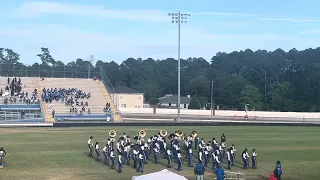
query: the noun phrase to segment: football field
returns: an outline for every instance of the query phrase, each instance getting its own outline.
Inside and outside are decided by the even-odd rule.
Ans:
[[[236,159],[236,166],[230,171],[245,173],[249,180],[259,179],[266,180],[274,168],[277,160],[282,161],[283,173],[283,180],[316,180],[320,178],[320,129],[315,127],[283,127],[231,126],[185,127],[181,126],[177,127],[135,127],[97,127],[75,128],[0,128],[0,146],[4,146],[7,153],[5,160],[6,163],[4,168],[0,170],[0,180],[101,180],[105,179],[116,180],[130,180],[132,176],[141,175],[141,173],[136,173],[132,166],[125,165],[122,174],[118,173],[102,163],[88,157],[87,139],[91,136],[100,143],[101,150],[107,139],[109,137],[108,132],[112,129],[116,130],[117,136],[124,132],[132,137],[136,135],[143,128],[147,133],[145,139],[157,133],[162,129],[166,129],[170,133],[175,130],[181,129],[185,134],[189,135],[192,130],[196,130],[199,137],[204,138],[206,142],[215,137],[220,140],[221,133],[225,133],[227,140],[227,145],[235,144],[237,150]],[[258,154],[257,158],[258,164],[258,169],[242,169],[241,153],[244,148],[248,148],[250,156],[252,148],[255,148]],[[161,163],[157,165],[150,161],[145,166],[145,173],[151,173],[165,168],[166,160],[160,158]],[[192,180],[195,179],[193,168],[186,167],[186,161],[184,159],[183,170],[177,173],[182,175]],[[213,179],[214,177],[211,171],[211,163],[205,173],[205,179]],[[177,164],[173,163],[172,171],[176,172]],[[222,167],[226,167],[225,162]]]

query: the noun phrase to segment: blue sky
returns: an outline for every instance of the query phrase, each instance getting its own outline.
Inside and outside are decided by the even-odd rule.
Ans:
[[[0,47],[11,48],[20,54],[22,62],[29,64],[40,61],[37,56],[41,47],[48,47],[54,59],[66,62],[72,61],[78,58],[85,58],[92,54],[97,60],[121,62],[129,57],[163,59],[169,57],[177,57],[177,25],[171,23],[167,13],[179,11],[191,14],[187,24],[183,24],[181,28],[181,57],[203,57],[209,60],[219,51],[228,52],[249,48],[254,50],[261,49],[273,50],[279,48],[286,50],[293,48],[301,49],[318,47],[320,40],[320,13],[317,9],[320,5],[320,1],[311,0],[301,1],[279,1],[271,0],[267,1],[247,0],[205,0],[201,1],[164,0],[160,1],[140,0],[131,1],[127,0],[120,0],[116,1],[104,0],[33,1],[29,0],[2,1],[2,19],[0,23]]]

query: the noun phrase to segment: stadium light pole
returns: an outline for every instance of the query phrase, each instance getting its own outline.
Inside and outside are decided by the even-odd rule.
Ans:
[[[177,92],[178,100],[177,105],[178,111],[178,115],[177,120],[180,121],[180,100],[181,96],[180,94],[181,80],[180,73],[181,69],[180,62],[180,30],[181,24],[186,23],[187,23],[187,20],[190,15],[190,14],[181,13],[179,10],[178,12],[172,13],[168,13],[168,14],[171,18],[171,22],[178,25],[178,94]]]

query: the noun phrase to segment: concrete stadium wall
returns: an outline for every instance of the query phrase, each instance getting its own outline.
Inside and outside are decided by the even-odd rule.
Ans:
[[[320,120],[320,113],[314,112],[316,113],[306,112],[276,112],[256,111],[248,111],[247,113],[249,117],[272,117],[277,118],[281,117],[286,118],[319,118]],[[136,113],[145,114],[153,114],[153,108],[120,108],[120,112],[123,114],[132,114]],[[246,115],[247,114],[243,111],[220,110],[219,110],[215,110],[215,115],[218,116],[231,116],[242,117]],[[184,115],[191,115],[206,116],[210,116],[210,110],[199,110],[181,109],[181,114]],[[177,114],[177,110],[175,109],[165,109],[157,108],[156,110],[156,114]]]
[[[316,127],[320,127],[320,124],[299,123],[284,122],[280,123],[269,123],[261,122],[257,123],[239,122],[179,122],[181,123],[175,122],[145,122],[141,123],[137,122],[113,123],[115,122],[105,123],[62,123],[56,122],[58,123],[53,123],[53,127],[84,127],[105,126],[111,126],[109,127],[116,126],[304,126],[309,127],[311,126]]]

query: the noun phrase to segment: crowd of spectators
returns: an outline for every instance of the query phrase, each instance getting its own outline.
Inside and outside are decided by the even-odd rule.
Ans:
[[[60,102],[65,103],[66,106],[70,106],[70,114],[81,114],[86,113],[90,114],[90,109],[88,108],[89,104],[86,100],[90,98],[91,97],[91,93],[89,92],[87,93],[83,91],[76,88],[67,88],[69,89],[63,88],[53,88],[49,89],[44,88],[42,91],[42,101],[44,101],[47,103],[52,103],[52,101]]]
[[[4,104],[13,103],[19,103],[32,104],[39,103],[38,94],[37,89],[33,89],[35,90],[31,93],[31,96],[28,92],[24,92],[23,89],[21,79],[15,77],[11,79],[9,78],[8,77],[7,84],[4,89],[0,89],[0,96],[3,97],[3,102]]]

